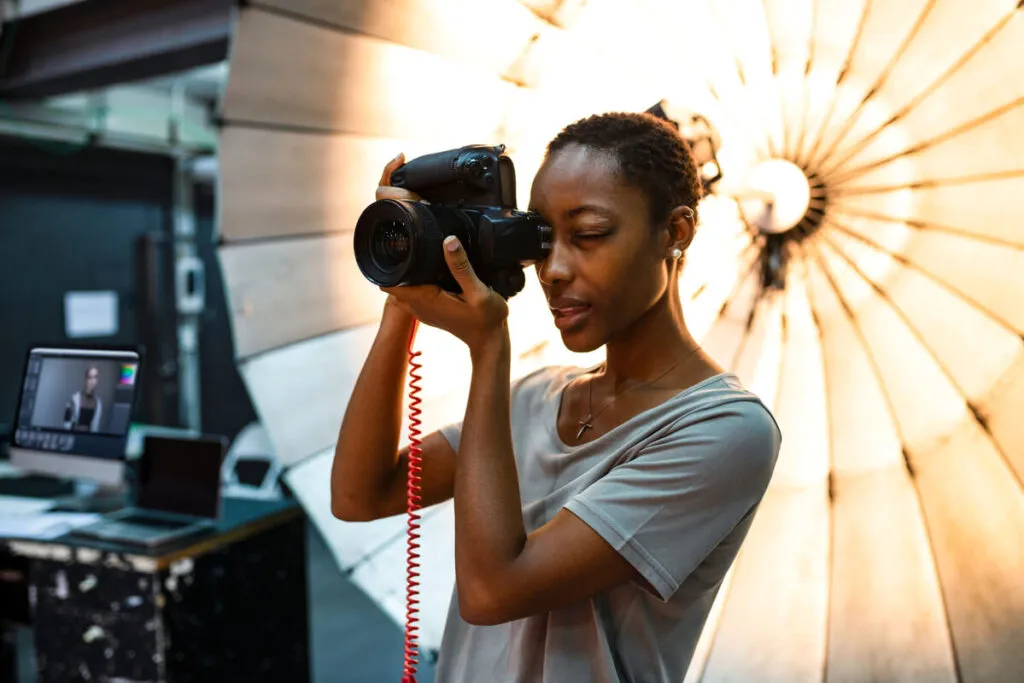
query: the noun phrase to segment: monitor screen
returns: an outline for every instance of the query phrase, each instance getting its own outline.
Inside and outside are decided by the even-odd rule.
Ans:
[[[219,511],[222,461],[227,447],[226,441],[216,437],[188,438],[159,437],[150,435],[146,437],[138,472],[138,492],[136,506],[140,508],[207,518],[217,518]]]
[[[120,459],[124,457],[124,450],[133,410],[139,366],[139,354],[125,350],[97,350],[65,348],[33,348],[29,354],[24,373],[14,433],[14,445],[25,449],[105,459]]]

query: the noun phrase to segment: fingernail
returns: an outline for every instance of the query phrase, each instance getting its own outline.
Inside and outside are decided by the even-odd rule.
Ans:
[[[401,153],[401,152],[395,156],[392,161],[397,161],[401,159],[403,157],[404,153]]]
[[[454,252],[458,251],[460,245],[458,239],[454,236],[449,235],[444,241],[444,245],[449,252]]]

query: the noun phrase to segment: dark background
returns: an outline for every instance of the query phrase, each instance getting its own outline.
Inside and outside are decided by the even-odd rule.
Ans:
[[[143,354],[135,421],[180,427],[175,346],[173,284],[169,277],[173,174],[173,161],[168,156],[0,137],[0,296],[3,302],[0,324],[0,433],[8,433],[13,423],[21,375],[29,346],[36,343],[72,343],[138,345]],[[212,187],[197,186],[195,196],[197,247],[206,267],[207,306],[200,323],[201,398],[203,431],[233,438],[246,423],[257,419],[234,363],[229,321],[213,236],[215,211]],[[114,337],[70,340],[64,334],[64,293],[70,290],[113,290],[119,295],[119,331]],[[151,280],[157,287],[147,290],[138,270],[140,252],[148,250],[159,267]],[[152,314],[146,314],[146,300],[153,302]]]

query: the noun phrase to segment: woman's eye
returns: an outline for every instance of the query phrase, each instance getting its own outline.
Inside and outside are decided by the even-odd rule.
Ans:
[[[605,233],[603,232],[599,233],[595,232],[589,232],[585,233],[579,233],[576,235],[577,239],[592,240],[603,238],[608,236],[609,233]]]

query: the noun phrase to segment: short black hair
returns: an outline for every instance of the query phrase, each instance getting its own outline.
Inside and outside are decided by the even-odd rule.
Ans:
[[[620,171],[626,180],[645,193],[648,199],[651,222],[656,225],[667,219],[674,208],[683,205],[690,207],[694,213],[694,221],[698,221],[697,204],[702,195],[702,187],[695,161],[688,144],[668,122],[649,113],[611,112],[589,116],[564,127],[547,146],[547,157],[567,146],[575,144],[607,152],[617,159]]]

